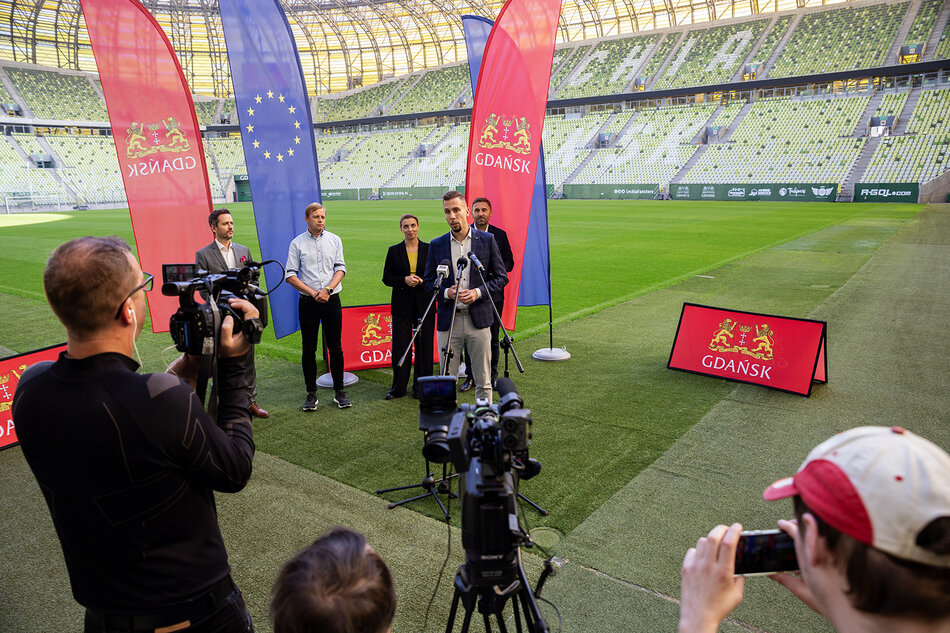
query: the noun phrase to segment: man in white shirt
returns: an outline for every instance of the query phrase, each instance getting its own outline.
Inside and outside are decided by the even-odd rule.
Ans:
[[[299,292],[298,313],[302,338],[302,366],[307,394],[302,410],[314,411],[318,403],[316,396],[318,332],[322,322],[324,329],[324,339],[328,349],[330,369],[335,391],[334,401],[341,409],[353,406],[343,389],[344,361],[341,338],[342,332],[342,308],[339,296],[346,271],[341,238],[325,229],[326,211],[321,203],[312,203],[304,209],[308,230],[294,238],[290,243],[286,267],[286,281]]]

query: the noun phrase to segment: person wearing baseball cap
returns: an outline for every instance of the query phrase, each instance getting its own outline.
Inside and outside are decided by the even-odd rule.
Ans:
[[[855,631],[903,632],[908,631],[950,632],[950,455],[937,445],[902,428],[865,426],[843,431],[814,448],[795,475],[771,484],[762,495],[767,501],[792,497],[796,520],[777,522],[794,540],[801,575],[779,574],[771,577],[831,623],[839,633]],[[715,632],[723,619],[742,601],[745,577],[734,576],[735,556],[742,525],[718,526],[687,552],[683,564],[679,631],[694,633]]]

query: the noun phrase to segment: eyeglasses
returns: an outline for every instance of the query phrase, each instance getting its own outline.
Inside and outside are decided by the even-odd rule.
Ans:
[[[117,319],[120,317],[122,309],[126,300],[133,296],[137,292],[140,290],[150,291],[152,288],[154,275],[143,271],[144,281],[130,292],[121,302],[118,308],[114,318]]]

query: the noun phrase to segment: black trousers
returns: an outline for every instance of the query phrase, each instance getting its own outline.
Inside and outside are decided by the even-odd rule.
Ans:
[[[319,329],[322,322],[324,330],[323,335],[329,358],[329,369],[332,376],[335,390],[343,390],[344,360],[341,341],[342,325],[342,309],[339,294],[332,294],[327,302],[321,303],[308,296],[301,295],[298,304],[298,311],[302,340],[302,356],[301,361],[307,393],[316,391],[317,369],[317,360],[316,356],[319,342]]]
[[[416,386],[419,378],[425,376],[431,376],[433,371],[433,343],[435,320],[435,314],[433,310],[423,324],[414,344],[415,359],[410,354],[401,367],[396,366],[412,337],[412,329],[415,325],[418,317],[393,316],[392,355],[393,378],[391,390],[396,395],[406,394],[411,366],[415,366],[413,381],[413,391],[417,391]]]
[[[490,377],[493,382],[498,376],[498,365],[500,357],[500,345],[499,340],[500,324],[496,318],[490,327],[491,336],[490,343],[491,354],[490,365]],[[468,379],[474,379],[471,367],[471,362],[467,348],[464,351],[464,360],[466,367],[465,371]],[[495,303],[497,310],[502,313],[504,306],[504,302],[500,301]]]

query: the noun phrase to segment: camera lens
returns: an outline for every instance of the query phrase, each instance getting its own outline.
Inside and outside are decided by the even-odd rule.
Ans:
[[[447,440],[447,427],[440,427],[438,428],[429,430],[425,437],[425,442],[422,451],[424,458],[428,461],[441,464],[449,462],[450,456],[450,452]]]

